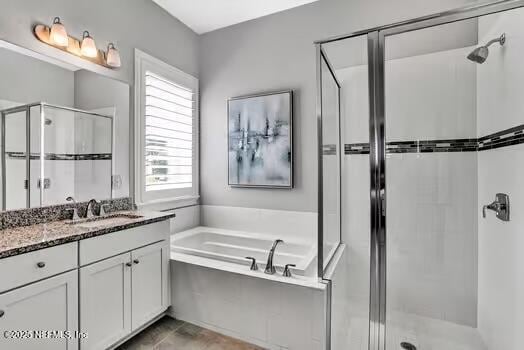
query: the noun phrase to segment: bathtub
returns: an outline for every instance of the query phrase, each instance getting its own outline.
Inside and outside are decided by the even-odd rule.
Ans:
[[[269,251],[275,239],[282,238],[271,235],[236,231],[207,227],[199,227],[173,235],[171,241],[171,253],[193,256],[245,266],[247,272],[251,262],[244,257],[255,257],[262,274],[265,267]],[[297,265],[291,270],[294,274],[306,277],[314,277],[316,269],[316,245],[305,242],[291,241],[284,239],[284,243],[279,244],[275,251],[273,262],[278,274],[282,273],[284,265],[291,264]]]
[[[261,234],[208,227],[198,227],[171,235],[171,260],[170,264],[171,296],[171,306],[168,311],[172,317],[257,345],[265,349],[288,349],[297,350],[306,349],[325,350],[326,318],[328,294],[328,286],[316,276],[316,243],[298,237],[293,240],[289,235]],[[274,258],[277,273],[271,275],[263,273],[268,254],[274,240],[279,238],[285,241],[276,248]],[[282,266],[289,263],[297,264],[291,277],[282,276]],[[259,270],[251,271],[249,261],[244,258],[249,255],[257,259]]]

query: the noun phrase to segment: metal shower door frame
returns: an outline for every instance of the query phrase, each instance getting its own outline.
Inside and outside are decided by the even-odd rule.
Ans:
[[[322,74],[322,62],[326,65],[329,71],[331,77],[334,81],[337,87],[337,101],[338,105],[337,120],[337,136],[338,142],[336,146],[338,159],[337,163],[339,191],[341,188],[342,179],[341,174],[341,167],[344,148],[341,142],[341,108],[340,104],[341,96],[340,92],[341,88],[341,84],[335,74],[334,68],[320,45],[316,45],[317,79],[317,123],[318,155],[318,200],[317,204],[319,213],[323,212],[324,205],[323,194],[323,182],[324,178],[323,173],[323,136],[322,132],[323,122],[323,116],[322,109],[323,105],[322,96],[323,92],[322,85],[323,72]],[[325,258],[323,249],[324,235],[324,224],[323,217],[319,214],[317,222],[318,230],[317,241],[317,275],[320,281],[324,280],[324,276],[328,266],[324,266],[324,262]],[[339,217],[339,247],[342,239],[341,231],[342,229],[342,218],[341,214],[342,202],[342,197],[340,194],[338,199]]]
[[[490,3],[466,7],[384,26],[364,30],[315,42],[317,50],[321,50],[323,44],[366,35],[368,40],[368,63],[369,97],[370,113],[369,117],[370,157],[370,222],[371,226],[370,239],[370,279],[369,350],[386,350],[386,330],[387,250],[386,241],[387,235],[386,216],[386,169],[385,165],[386,147],[386,140],[385,127],[386,123],[385,106],[386,97],[385,92],[385,48],[386,38],[390,36],[470,19],[524,7],[524,0],[503,0]],[[319,141],[321,141],[322,111],[317,107],[319,134]],[[319,196],[322,194],[321,168],[319,168]],[[323,214],[321,203],[321,198],[319,198],[319,222]],[[322,232],[319,230],[319,244],[322,244]],[[319,150],[319,166],[321,165],[322,155]],[[327,330],[328,337],[331,332]],[[321,64],[317,59],[317,65]]]
[[[75,108],[41,102],[37,102],[9,108],[0,111],[0,168],[1,177],[0,179],[2,191],[1,197],[0,210],[6,210],[7,201],[6,194],[6,150],[5,141],[6,130],[5,119],[9,114],[25,112],[25,121],[26,136],[25,145],[26,149],[25,153],[26,169],[25,173],[27,186],[26,193],[26,208],[31,208],[31,112],[31,108],[35,107],[39,107],[37,123],[38,122],[40,126],[40,135],[38,140],[40,151],[39,157],[40,163],[39,178],[42,184],[39,188],[40,197],[38,205],[42,206],[44,197],[44,188],[43,183],[45,175],[45,109],[46,107],[94,116],[106,118],[111,121],[111,167],[110,171],[111,177],[110,198],[113,198],[113,182],[114,160],[114,152],[115,148],[114,141],[115,137],[114,116],[107,115],[95,112],[83,110]]]

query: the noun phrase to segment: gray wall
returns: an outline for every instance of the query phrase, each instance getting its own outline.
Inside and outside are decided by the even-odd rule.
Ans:
[[[122,67],[117,74],[118,78],[132,85],[134,80],[134,47],[138,48],[190,74],[198,75],[197,41],[198,37],[195,33],[155,4],[150,0],[91,0],[87,1],[75,0],[48,0],[44,2],[35,0],[14,1],[10,0],[0,0],[0,38],[26,48],[45,53],[57,51],[36,40],[32,32],[32,28],[35,23],[41,23],[50,24],[55,16],[60,16],[70,35],[81,37],[83,30],[89,30],[100,48],[104,48],[109,42],[114,42],[120,51],[122,59]]]
[[[32,103],[41,101],[64,106],[74,106],[74,72],[62,68],[54,65],[4,48],[0,48],[0,99],[23,104]],[[49,81],[53,81],[53,87],[49,88]],[[2,106],[0,102],[0,110]]]
[[[317,183],[315,97],[315,58],[313,41],[332,36],[466,5],[472,2],[467,0],[420,1],[416,0],[388,1],[383,0],[321,0],[314,3],[205,34],[201,37],[200,48],[201,134],[201,192],[203,204],[238,206],[304,211],[317,211]],[[295,190],[265,190],[229,188],[227,184],[227,129],[226,102],[229,97],[262,91],[285,89],[295,89],[295,117],[294,124],[295,146]]]
[[[12,0],[0,0],[0,39],[55,58],[62,59],[79,66],[90,69],[91,65],[85,63],[83,59],[71,56],[36,40],[32,31],[33,26],[38,23],[50,24],[55,16],[60,16],[70,35],[80,38],[84,30],[89,30],[101,50],[110,42],[114,42],[119,50],[122,58],[122,68],[108,73],[113,77],[134,86],[134,49],[138,48],[169,64],[198,77],[198,45],[199,37],[190,29],[150,0],[91,0],[87,1],[75,0],[49,0],[44,2],[35,0],[16,1]],[[132,156],[129,160],[129,178],[132,185],[134,180]],[[133,100],[131,97],[130,106],[129,125],[133,126]],[[56,84],[55,79],[50,79],[50,84]],[[133,194],[133,185],[130,190]]]

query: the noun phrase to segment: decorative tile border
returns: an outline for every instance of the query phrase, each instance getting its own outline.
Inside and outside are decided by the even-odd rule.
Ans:
[[[334,144],[326,144],[325,146],[324,144],[322,149],[323,155],[336,155],[337,153],[337,146]]]
[[[112,160],[112,153],[90,154],[65,154],[45,153],[45,160]],[[6,152],[6,156],[11,159],[26,159],[26,152]],[[35,160],[40,159],[40,153],[33,153],[29,155],[31,160]]]
[[[54,221],[69,219],[72,215],[65,209],[72,208],[77,208],[80,215],[84,216],[86,211],[88,202],[81,202],[74,204],[63,204],[43,207],[23,209],[0,212],[0,229],[5,229],[14,227],[25,226],[44,223]],[[108,204],[109,206],[107,212],[127,210],[134,210],[136,207],[131,197],[125,197],[109,200],[102,200],[100,204]],[[99,210],[98,205],[97,204],[95,211]]]
[[[430,140],[414,141],[400,141],[388,142],[386,146],[386,153],[390,154],[401,153],[425,153],[448,152],[475,152],[504,147],[524,143],[524,123],[522,125],[508,129],[479,138],[463,139]],[[369,143],[354,143],[344,145],[346,155],[353,154],[369,154]]]
[[[345,144],[344,146],[345,150],[345,154],[369,154],[370,150],[370,146],[369,143],[355,143],[353,144]]]
[[[450,139],[448,140],[435,140],[413,141],[388,142],[386,146],[386,153],[422,153],[445,152],[476,152],[478,143],[476,139]]]
[[[478,147],[479,151],[499,148],[524,143],[524,123],[522,125],[508,129],[482,137],[478,139]]]

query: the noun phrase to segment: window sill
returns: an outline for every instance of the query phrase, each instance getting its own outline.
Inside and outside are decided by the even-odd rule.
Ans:
[[[183,196],[185,197],[167,198],[158,200],[150,201],[143,203],[137,203],[138,209],[143,210],[165,211],[166,210],[181,208],[181,207],[197,205],[199,201],[200,196]]]

